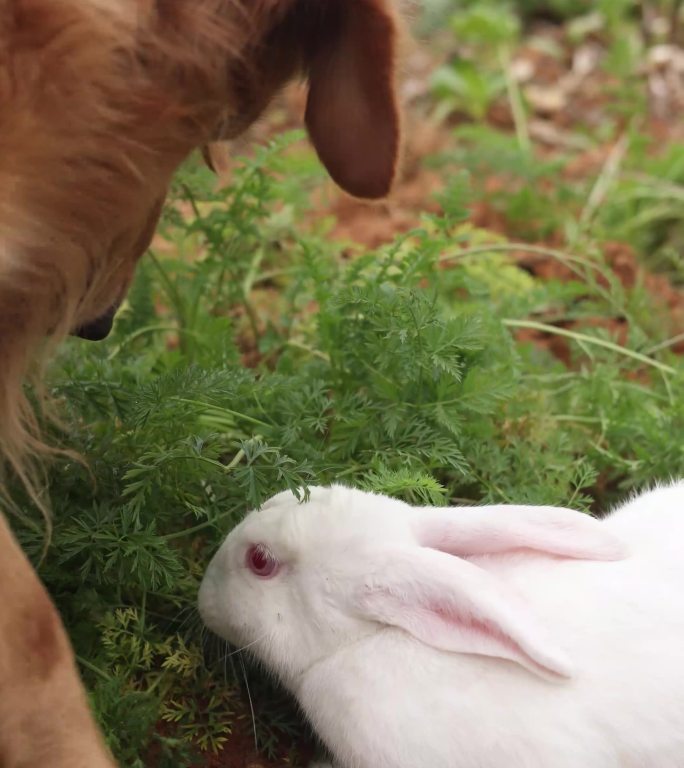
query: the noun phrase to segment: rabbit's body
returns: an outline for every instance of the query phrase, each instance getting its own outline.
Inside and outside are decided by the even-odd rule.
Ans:
[[[517,644],[486,614],[468,611],[465,622],[480,633],[482,626],[501,643],[500,653],[459,648],[437,649],[452,641],[432,632],[430,642],[390,620],[341,641],[335,650],[325,650],[294,675],[280,673],[341,768],[683,768],[684,756],[684,483],[640,496],[596,525],[629,546],[628,558],[605,562],[570,559],[521,549],[489,555],[477,553],[468,558],[469,567],[486,572],[501,586],[515,611],[520,605],[549,629],[560,655],[543,664],[545,676],[531,674],[512,650],[509,658],[497,658]],[[428,609],[441,617],[452,610],[451,603],[435,607],[431,592],[421,601],[420,616],[429,623]],[[389,577],[390,587],[382,586],[383,595],[411,594],[412,585]],[[569,659],[573,675],[567,680],[549,680],[548,670],[565,675],[561,656]],[[485,579],[482,591],[485,600],[489,582]]]
[[[681,768],[684,764],[684,504],[677,511],[654,504],[648,512],[651,528],[645,532],[640,505],[625,508],[603,521],[630,543],[631,557],[616,563],[553,559],[537,553],[515,553],[472,559],[517,590],[536,613],[559,629],[558,641],[574,663],[576,678],[560,684],[539,679],[511,661],[453,653],[440,654],[402,630],[390,626],[310,668],[295,693],[315,729],[330,746],[340,765],[382,768]],[[330,743],[340,734],[339,713],[344,712],[346,734],[337,743]],[[382,728],[378,728],[377,712],[382,711]],[[407,692],[420,692],[421,702]],[[421,726],[413,725],[419,712]]]

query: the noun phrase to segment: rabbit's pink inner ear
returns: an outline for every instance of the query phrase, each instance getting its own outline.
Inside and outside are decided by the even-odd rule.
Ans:
[[[601,522],[582,513],[568,509],[545,506],[494,505],[490,506],[423,510],[415,522],[416,535],[421,545],[463,557],[497,553],[519,549],[530,549],[563,557],[596,560],[618,560],[626,556],[625,546]]]
[[[372,584],[365,584],[359,596],[359,606],[368,617],[376,621],[403,629],[425,644],[444,651],[495,657],[513,661],[542,677],[553,680],[571,676],[570,665],[564,654],[550,643],[523,601],[490,574],[469,562],[434,551],[418,548],[387,555],[386,565]]]
[[[425,644],[440,650],[465,654],[487,656],[513,661],[541,677],[553,680],[572,676],[569,665],[565,660],[553,653],[546,653],[538,649],[534,651],[526,650],[500,627],[496,623],[478,619],[472,616],[462,616],[448,603],[435,602],[426,607],[422,605],[413,607],[398,603],[387,595],[375,597],[384,604],[382,608],[376,607],[378,618],[382,617],[383,622],[403,629]]]
[[[438,648],[438,634],[442,631],[446,631],[447,636],[444,650],[453,650],[453,635],[462,635],[457,641],[460,652],[490,656],[511,660],[545,678],[570,677],[569,665],[550,654],[537,651],[531,654],[522,647],[510,636],[504,633],[498,624],[472,617],[464,617],[450,612],[450,606],[437,604],[431,607],[431,615],[439,617],[438,621],[445,626],[434,628],[436,632],[430,644]]]
[[[397,169],[400,140],[400,118],[395,86],[397,22],[386,0],[343,0],[333,18],[335,33],[314,55],[310,63],[306,124],[317,153],[333,179],[350,194],[365,198],[380,198],[389,193]]]

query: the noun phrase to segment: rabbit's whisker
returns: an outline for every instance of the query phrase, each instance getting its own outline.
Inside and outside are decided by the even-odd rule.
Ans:
[[[242,670],[244,680],[249,704],[252,721],[254,738],[255,749],[258,750],[258,745],[257,728],[255,714],[252,699],[245,667],[242,657],[240,655],[239,659]]]
[[[261,636],[247,644],[231,651],[227,653],[218,660],[221,661],[231,657],[242,652],[242,651],[246,650],[265,639],[270,633],[265,631]]]

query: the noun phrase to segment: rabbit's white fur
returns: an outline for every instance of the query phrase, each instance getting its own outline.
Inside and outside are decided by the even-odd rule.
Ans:
[[[502,507],[419,509],[391,499],[341,487],[312,489],[310,501],[299,504],[290,492],[277,495],[233,530],[210,564],[200,591],[200,610],[208,627],[237,644],[246,645],[289,687],[341,768],[682,768],[684,764],[684,481],[635,497],[602,521],[556,508]],[[272,578],[259,578],[247,566],[246,553],[255,544],[264,546],[280,563]]]

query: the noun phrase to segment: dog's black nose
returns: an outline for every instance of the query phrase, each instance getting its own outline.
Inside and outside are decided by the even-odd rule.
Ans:
[[[104,314],[98,318],[83,325],[74,330],[71,335],[79,337],[86,340],[95,341],[99,341],[105,339],[111,331],[115,315],[119,305],[114,305]]]

